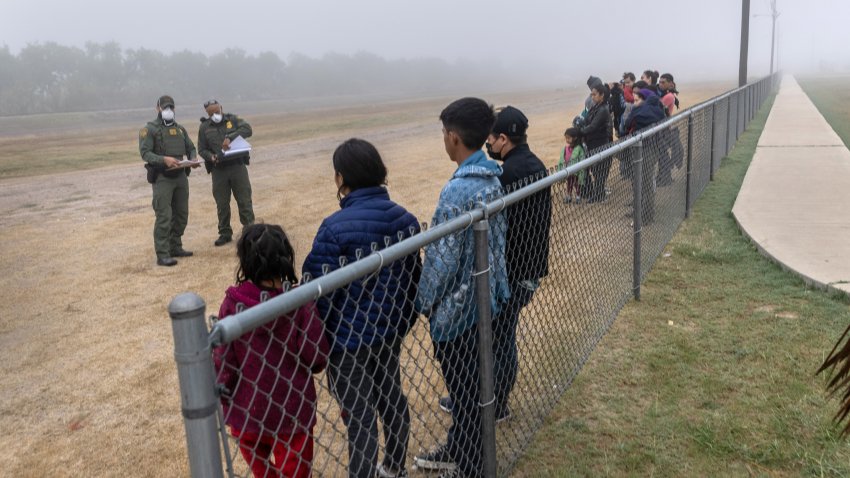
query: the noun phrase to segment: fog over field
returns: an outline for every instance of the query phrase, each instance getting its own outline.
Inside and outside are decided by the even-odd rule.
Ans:
[[[349,55],[367,52],[387,60],[442,59],[462,70],[467,67],[484,73],[514,71],[510,84],[522,87],[520,77],[530,86],[581,84],[590,72],[614,81],[626,70],[636,72],[648,68],[671,72],[682,80],[737,78],[741,20],[741,0],[651,2],[643,8],[635,1],[469,0],[434,0],[425,3],[385,0],[323,0],[308,2],[265,0],[222,1],[218,0],[147,0],[139,3],[109,0],[4,0],[0,26],[0,54],[4,45],[13,56],[30,44],[49,42],[84,48],[87,42],[101,43],[114,42],[126,49],[149,49],[169,53],[187,50],[211,55],[230,49],[241,49],[251,56],[270,51],[286,62],[302,57],[321,58],[330,53]],[[850,30],[843,25],[850,16],[850,2],[839,0],[778,0],[777,42],[779,67],[799,74],[850,70]],[[751,77],[766,75],[769,68],[771,22],[769,0],[751,0],[749,72]]]

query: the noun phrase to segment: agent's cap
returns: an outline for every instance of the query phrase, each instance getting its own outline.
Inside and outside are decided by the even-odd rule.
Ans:
[[[163,109],[169,106],[173,108],[175,107],[175,103],[172,97],[168,95],[162,95],[158,100],[157,105],[161,108]]]
[[[492,134],[497,136],[501,134],[511,137],[524,135],[528,126],[528,118],[518,109],[511,106],[506,106],[497,112],[497,116],[492,129]]]

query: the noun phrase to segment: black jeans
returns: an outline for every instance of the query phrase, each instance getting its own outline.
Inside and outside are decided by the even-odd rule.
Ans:
[[[410,428],[410,418],[407,399],[401,388],[399,357],[401,338],[370,347],[361,347],[355,351],[335,352],[330,355],[327,375],[330,389],[342,409],[342,417],[348,433],[349,463],[349,477],[375,478],[377,471],[378,438],[377,415],[381,418],[386,448],[383,463],[385,467],[397,470],[404,469]]]
[[[469,477],[480,476],[482,465],[482,453],[479,396],[479,361],[478,357],[479,341],[477,324],[451,341],[434,343],[436,359],[439,361],[449,395],[452,400],[452,424],[449,429],[446,446],[459,470]]]
[[[534,291],[522,286],[517,282],[511,282],[510,286],[511,296],[509,300],[494,318],[492,323],[493,335],[495,403],[497,417],[501,415],[507,405],[509,396],[515,384],[518,367],[518,362],[516,334],[520,312],[532,299]]]
[[[662,149],[662,153],[659,161],[657,181],[659,185],[665,186],[672,183],[672,171],[674,167],[680,168],[683,164],[685,153],[681,140],[679,127],[671,127],[669,130],[659,133],[664,142]]]
[[[587,168],[592,176],[592,183],[590,177],[586,178],[587,193],[582,195],[587,197],[591,201],[603,201],[606,196],[605,189],[610,169],[612,164],[613,158],[609,157]]]
[[[641,168],[641,216],[642,224],[646,225],[651,224],[654,220],[655,211],[656,175],[656,152],[649,148],[645,148]],[[632,186],[634,191],[635,183],[637,176],[635,173],[632,178]],[[637,203],[632,201],[635,208]]]

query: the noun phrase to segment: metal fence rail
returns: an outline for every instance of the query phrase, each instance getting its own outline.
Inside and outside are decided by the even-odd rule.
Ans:
[[[170,304],[181,398],[192,477],[278,475],[282,461],[293,467],[284,473],[312,472],[316,476],[371,476],[396,468],[406,468],[412,476],[432,476],[431,472],[413,465],[430,452],[440,452],[453,416],[440,408],[455,407],[454,450],[442,450],[470,465],[482,476],[506,476],[628,299],[640,297],[640,284],[755,113],[776,87],[776,74],[707,101],[645,130],[599,149],[581,163],[520,184],[503,197],[484,197],[453,218],[414,235],[402,233],[357,255],[357,260],[327,265],[320,276],[245,310],[207,325],[204,300],[192,293],[178,295]],[[436,285],[443,298],[429,318],[439,323],[442,312],[475,317],[474,324],[447,342],[435,343],[429,333],[429,319],[414,313],[421,272],[454,263],[461,272]],[[539,283],[517,280],[510,283],[511,299],[495,309],[490,308],[491,279],[505,267],[499,238],[505,236],[524,254],[512,268],[549,266]],[[593,166],[610,170],[603,200],[576,202],[567,186]],[[360,347],[326,350],[349,326],[351,338],[360,333],[345,321],[352,317],[365,323],[388,324],[388,332]],[[507,230],[518,217],[530,224],[550,222],[547,251],[522,234]],[[461,242],[475,246],[474,260],[449,255],[447,245]],[[549,193],[546,208],[530,207],[532,196]],[[295,377],[309,376],[312,368],[316,394],[313,399],[308,384]],[[440,403],[451,380],[454,404]],[[511,310],[519,317],[514,340],[509,322]],[[312,451],[302,440],[312,435]],[[310,333],[317,322],[323,333]]]

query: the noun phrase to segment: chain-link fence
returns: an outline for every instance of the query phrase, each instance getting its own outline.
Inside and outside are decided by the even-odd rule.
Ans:
[[[633,296],[639,299],[641,282],[755,112],[776,86],[774,75],[691,108],[662,123],[597,150],[581,163],[515,184],[510,193],[481,197],[462,211],[449,211],[429,228],[408,227],[365,251],[354,251],[334,263],[321,266],[298,287],[284,285],[285,293],[261,292],[256,302],[237,303],[235,314],[206,325],[204,300],[191,292],[177,297],[169,304],[192,477],[239,476],[430,476],[506,476],[623,306]],[[580,182],[595,176],[596,195],[582,197]]]

